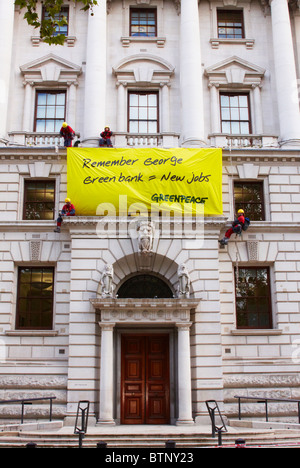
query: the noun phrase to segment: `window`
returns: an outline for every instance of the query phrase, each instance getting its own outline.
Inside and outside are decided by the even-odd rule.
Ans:
[[[272,328],[271,298],[270,289],[270,275],[269,268],[259,268],[255,267],[247,268],[242,268],[240,267],[235,269],[236,277],[236,304],[237,328],[256,328],[261,329]]]
[[[68,24],[61,25],[63,26],[57,25],[56,26],[56,30],[53,36],[64,35],[67,37],[68,35],[69,14],[69,8],[67,5],[66,7],[62,7],[60,12],[55,14],[54,17],[56,21],[61,21],[64,16]],[[43,6],[43,19],[47,20],[49,19],[49,15]]]
[[[158,93],[156,92],[149,93],[143,92],[129,92],[129,133],[145,133],[149,134],[158,133]]]
[[[217,9],[218,34],[218,38],[228,39],[231,38],[237,39],[241,39],[245,37],[244,32],[243,10],[223,10]]]
[[[122,285],[118,291],[118,297],[121,298],[173,298],[173,293],[168,285],[161,279],[151,275],[139,275],[133,277],[129,279]]]
[[[243,209],[251,221],[261,221],[265,220],[264,203],[263,182],[234,182],[234,192],[235,210]]]
[[[20,267],[18,273],[18,295],[17,304],[16,327],[18,329],[32,329],[47,330],[52,329],[53,315],[53,301],[54,279],[54,268],[50,267]]]
[[[63,122],[65,121],[66,97],[66,91],[37,91],[36,100],[35,123],[35,132],[40,132],[59,133]]]
[[[24,188],[24,206],[23,219],[28,220],[54,220],[55,198],[55,181],[36,181],[26,180]]]
[[[238,134],[249,135],[251,132],[251,124],[249,102],[249,94],[221,93],[220,96],[221,113],[221,117],[222,133],[233,134]]]
[[[130,9],[130,36],[140,36],[153,37],[157,36],[157,14],[156,9]]]

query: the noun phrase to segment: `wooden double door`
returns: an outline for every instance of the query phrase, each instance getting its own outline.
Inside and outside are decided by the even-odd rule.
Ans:
[[[161,334],[152,334],[144,335],[136,334],[132,335],[126,334],[122,334],[121,359],[121,424],[168,424],[170,421],[170,387],[169,354],[169,335]]]

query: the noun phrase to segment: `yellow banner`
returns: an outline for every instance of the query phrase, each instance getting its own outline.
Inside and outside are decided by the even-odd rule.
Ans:
[[[169,209],[173,211],[198,212],[202,210],[204,215],[219,215],[223,214],[222,201],[222,150],[213,148],[207,149],[198,149],[182,148],[168,149],[148,148],[144,149],[128,148],[68,148],[68,196],[76,208],[76,215],[87,216],[104,215],[104,203],[115,207],[116,213],[124,215],[130,211],[134,212],[137,204],[149,212],[155,206],[159,205],[159,209]]]

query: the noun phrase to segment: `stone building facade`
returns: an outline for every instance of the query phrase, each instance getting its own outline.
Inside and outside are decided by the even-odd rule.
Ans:
[[[49,46],[40,39],[38,30],[30,29],[12,0],[0,3],[1,66],[0,179],[0,400],[55,395],[54,415],[72,422],[79,400],[90,400],[93,419],[99,424],[199,424],[207,419],[205,400],[216,399],[227,417],[237,417],[235,394],[295,398],[300,396],[299,362],[300,330],[300,122],[298,89],[300,54],[300,17],[297,3],[284,0],[223,0],[101,0],[93,16],[66,0],[65,9],[68,19],[65,46]],[[112,128],[114,147],[223,147],[223,216],[203,218],[200,237],[192,224],[157,220],[151,246],[143,255],[138,237],[132,235],[132,218],[117,221],[114,234],[98,236],[98,218],[76,216],[64,221],[61,234],[54,233],[55,219],[67,195],[67,154],[57,130],[65,119],[74,129],[81,146],[97,147],[100,133],[106,124]],[[223,250],[218,243],[240,206],[250,212],[251,226],[242,236],[233,237]],[[1,420],[14,419],[19,413],[17,406],[0,406]],[[188,292],[180,294],[182,264],[188,271]],[[292,416],[293,407],[273,406],[277,417]],[[26,412],[33,419],[48,413],[42,404]],[[247,414],[259,416],[261,406],[248,404]],[[114,293],[103,294],[104,279]],[[114,270],[110,279],[103,274],[108,265]]]

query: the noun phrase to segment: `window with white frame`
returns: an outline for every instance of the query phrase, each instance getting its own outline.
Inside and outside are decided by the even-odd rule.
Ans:
[[[130,91],[128,98],[128,129],[129,133],[139,133],[154,134],[159,132],[159,122],[158,115],[159,117],[158,106],[158,92],[154,91],[150,92],[146,92]]]

